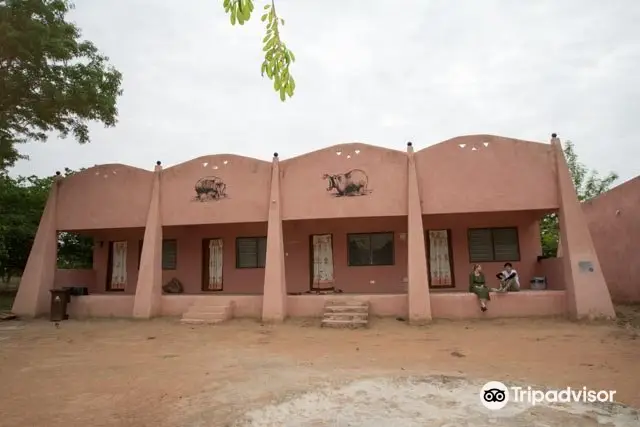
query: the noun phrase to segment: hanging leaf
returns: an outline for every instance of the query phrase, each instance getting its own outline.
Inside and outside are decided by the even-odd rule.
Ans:
[[[263,6],[264,12],[259,20],[266,23],[266,33],[262,41],[263,43],[264,60],[261,66],[261,76],[266,76],[273,81],[274,90],[279,93],[279,97],[283,102],[288,97],[292,97],[295,91],[295,82],[291,76],[289,67],[295,60],[295,56],[287,47],[280,37],[280,26],[285,26],[285,20],[277,15],[275,4],[274,0]],[[224,0],[223,5],[226,13],[230,13],[230,20],[232,25],[238,24],[242,25],[250,19],[254,6],[253,0]]]

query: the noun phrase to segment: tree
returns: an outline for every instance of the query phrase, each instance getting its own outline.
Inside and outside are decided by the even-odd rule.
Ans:
[[[619,178],[615,172],[611,172],[602,178],[596,170],[590,170],[583,164],[579,161],[574,145],[571,141],[566,141],[565,146],[563,150],[567,163],[579,201],[583,202],[593,198],[609,190],[614,182]],[[540,226],[543,256],[556,257],[559,238],[559,223],[557,214],[553,213],[545,216],[541,221]]]
[[[0,276],[7,283],[12,276],[19,276],[24,269],[39,223],[42,212],[47,199],[51,179],[47,178],[43,179],[34,176],[13,178],[3,174],[0,178]]]
[[[26,265],[53,180],[53,177],[39,178],[35,176],[12,178],[3,173],[0,177],[0,279],[7,283],[12,277],[21,275]],[[91,238],[70,233],[60,233],[58,244],[58,267],[63,268],[92,268],[92,251],[93,243]],[[75,172],[65,168],[65,177]]]
[[[280,18],[276,12],[275,1],[271,0],[264,8],[261,21],[266,23],[266,34],[263,40],[263,49],[265,57],[260,69],[262,76],[266,75],[273,83],[274,90],[279,93],[280,99],[284,102],[287,97],[292,97],[295,90],[295,82],[290,72],[290,66],[295,60],[294,54],[281,39],[280,29],[285,23],[284,19]],[[224,0],[223,5],[226,13],[229,13],[232,26],[237,23],[241,25],[250,20],[254,7],[254,0]]]
[[[117,119],[116,101],[121,92],[122,74],[108,64],[108,58],[100,53],[91,41],[82,40],[79,28],[64,19],[73,6],[69,0],[0,0],[0,170],[5,170],[23,156],[19,154],[16,144],[32,141],[46,141],[50,132],[57,131],[62,138],[72,134],[79,143],[90,143],[88,121],[99,121],[108,127],[115,126]]]

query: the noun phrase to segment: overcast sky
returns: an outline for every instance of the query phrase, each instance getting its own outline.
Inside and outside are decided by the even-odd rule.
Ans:
[[[65,167],[78,168],[103,163],[123,163],[151,169],[157,159],[170,166],[206,154],[233,153],[269,160],[274,151],[287,158],[335,144],[355,141],[404,150],[408,140],[419,149],[458,135],[485,133],[545,142],[553,131],[575,142],[582,162],[605,173],[615,169],[625,180],[640,173],[640,0],[535,0],[458,0],[276,0],[277,11],[287,22],[281,34],[298,59],[292,69],[297,85],[295,97],[283,104],[267,79],[261,78],[263,24],[259,20],[264,0],[258,0],[253,18],[244,27],[231,25],[220,0],[81,0],[71,17],[124,75],[124,94],[119,100],[119,123],[115,128],[91,127],[92,143],[82,146],[69,139],[23,145],[21,149],[32,158],[17,165],[14,174],[50,174]]]

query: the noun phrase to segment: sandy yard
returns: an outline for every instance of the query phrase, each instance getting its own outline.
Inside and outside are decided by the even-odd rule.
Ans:
[[[441,408],[447,417],[462,416],[467,422],[426,420],[443,389],[442,382],[454,385],[447,398],[469,395],[469,383],[476,389],[488,379],[561,388],[586,386],[592,389],[615,389],[618,402],[640,408],[640,336],[635,328],[611,324],[584,324],[552,319],[538,320],[527,319],[462,322],[439,321],[424,327],[411,327],[395,319],[373,319],[369,330],[320,329],[316,321],[292,321],[274,327],[247,320],[239,320],[216,326],[188,326],[179,324],[175,318],[149,321],[102,320],[62,322],[58,328],[46,321],[0,323],[0,425],[4,427],[131,426],[319,426],[439,426],[486,425],[469,415],[451,412],[460,403],[443,401]],[[548,408],[538,408],[510,421],[494,417],[474,399],[471,411],[491,425],[562,425],[598,426],[593,410],[561,418],[547,417]],[[628,425],[629,417],[638,416],[630,412],[611,426]],[[625,313],[626,320],[632,319],[633,309]]]

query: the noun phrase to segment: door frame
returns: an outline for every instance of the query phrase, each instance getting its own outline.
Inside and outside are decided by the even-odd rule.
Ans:
[[[452,233],[451,229],[447,228],[441,228],[437,229],[431,229],[425,230],[425,240],[426,258],[429,287],[431,289],[450,289],[455,288],[455,274],[452,238]],[[430,252],[430,239],[429,232],[432,231],[446,231],[447,235],[449,258],[449,263],[451,274],[451,285],[445,286],[433,286],[431,279]]]
[[[212,240],[218,240],[225,241],[220,237],[213,237],[211,238],[203,238],[202,241],[201,264],[201,291],[208,293],[222,292],[224,290],[224,286],[225,254],[224,256],[225,246],[223,242],[223,253],[222,278],[222,283],[220,289],[208,289],[209,267],[209,242]]]
[[[334,237],[333,233],[315,233],[309,235],[309,275],[310,291],[320,291],[334,289],[335,287],[335,267],[334,244]],[[331,236],[331,246],[332,264],[334,268],[333,286],[325,288],[321,287],[314,287],[314,253],[313,236],[324,236],[326,235]]]
[[[125,240],[117,240],[113,241],[107,241],[108,246],[107,251],[108,249],[107,262],[106,275],[105,292],[125,292],[128,282],[128,263],[127,266],[127,271],[125,272],[127,281],[124,288],[120,289],[115,289],[111,287],[112,283],[111,282],[113,270],[113,252],[115,243],[124,241],[127,242],[127,252],[126,256],[128,261],[129,253],[129,242]]]

